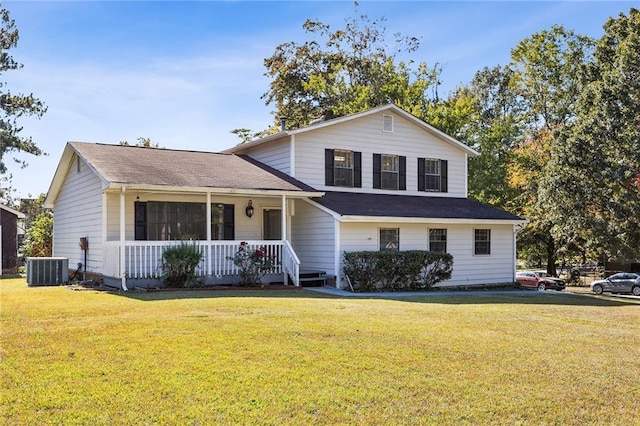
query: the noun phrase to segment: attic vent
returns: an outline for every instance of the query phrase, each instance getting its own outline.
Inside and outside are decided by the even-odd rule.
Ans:
[[[389,115],[383,115],[383,132],[393,132],[393,116]]]

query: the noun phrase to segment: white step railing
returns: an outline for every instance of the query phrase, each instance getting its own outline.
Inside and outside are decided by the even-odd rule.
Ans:
[[[104,243],[103,256],[103,269],[106,276],[121,278],[123,270],[126,277],[135,279],[146,278],[159,278],[162,274],[162,255],[166,248],[179,244],[181,241],[128,241],[124,243],[125,256],[123,268],[120,264],[121,244],[117,241],[109,241]],[[239,275],[239,269],[229,258],[237,253],[242,241],[194,241],[204,256],[195,271],[200,276],[211,276],[218,277]],[[299,283],[299,269],[300,261],[288,241],[272,240],[257,240],[253,241],[245,241],[247,251],[263,249],[274,259],[274,266],[270,273],[275,274],[283,274],[286,284],[288,275],[297,287]]]

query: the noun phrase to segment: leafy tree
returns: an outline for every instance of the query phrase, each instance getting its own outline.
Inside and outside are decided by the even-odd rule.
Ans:
[[[596,46],[593,60],[582,73],[584,84],[577,102],[577,116],[559,135],[560,143],[555,146],[550,167],[556,173],[550,174],[545,196],[550,200],[549,209],[554,217],[564,219],[555,223],[555,232],[584,243],[586,251],[598,252],[604,257],[613,256],[619,259],[637,259],[640,254],[640,224],[638,218],[640,201],[640,11],[632,8],[628,15],[620,14],[618,18],[610,18],[604,26],[605,33]]]
[[[563,220],[562,216],[555,218],[548,214],[549,205],[547,197],[543,195],[547,177],[555,173],[551,163],[551,153],[562,141],[558,139],[558,134],[575,119],[576,103],[583,86],[580,76],[584,68],[591,60],[594,42],[591,38],[577,34],[560,26],[554,26],[549,30],[544,30],[521,41],[511,52],[513,76],[510,81],[511,88],[524,103],[525,134],[514,152],[513,161],[510,166],[510,182],[517,194],[513,201],[513,212],[529,219],[529,224],[522,234],[521,242],[526,247],[538,247],[532,251],[537,254],[544,253],[547,272],[554,275],[558,248],[567,241],[564,235],[552,231],[557,220]]]
[[[267,70],[265,75],[272,78],[269,91],[263,95],[267,105],[275,104],[275,117],[287,117],[288,124],[294,128],[303,126],[318,118],[329,119],[361,111],[387,103],[395,103],[416,116],[425,116],[428,104],[426,93],[428,89],[437,87],[440,70],[438,66],[429,69],[425,63],[396,61],[396,55],[403,52],[412,53],[419,48],[419,40],[414,37],[405,37],[395,33],[396,48],[391,49],[386,43],[384,18],[372,21],[364,14],[356,18],[348,18],[344,28],[332,31],[329,25],[315,20],[307,20],[302,27],[313,38],[301,44],[294,42],[283,43],[276,47],[274,54],[263,61]]]
[[[35,116],[39,118],[47,111],[45,105],[31,94],[27,95],[12,93],[7,87],[7,82],[0,81],[0,175],[4,175],[7,171],[5,155],[12,153],[23,152],[38,156],[45,153],[35,144],[31,137],[26,137],[19,135],[23,129],[18,123],[18,119],[25,116]],[[19,33],[14,20],[11,19],[9,11],[0,5],[0,76],[6,72],[21,69],[23,65],[17,62],[8,51],[16,47],[19,37]],[[27,163],[14,158],[15,161],[25,167]]]
[[[25,256],[36,257],[50,257],[52,253],[53,227],[53,218],[51,210],[44,208],[43,205],[46,194],[42,194],[36,199],[22,199],[19,209],[26,215],[24,222],[26,231],[25,239],[21,246],[21,251]]]

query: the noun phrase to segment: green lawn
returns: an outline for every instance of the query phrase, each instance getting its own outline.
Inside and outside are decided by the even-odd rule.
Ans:
[[[117,293],[73,291],[63,287],[26,288],[24,280],[1,280],[1,414],[4,425],[61,424],[120,425],[137,424],[469,424],[640,424],[640,303],[629,299],[565,294],[539,294],[492,296],[487,294],[386,299],[329,298],[306,290],[276,291]]]

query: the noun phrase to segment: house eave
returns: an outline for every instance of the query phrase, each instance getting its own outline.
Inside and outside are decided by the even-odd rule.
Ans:
[[[312,191],[299,191],[268,189],[256,189],[234,188],[190,187],[163,185],[141,185],[117,183],[111,183],[104,188],[107,191],[120,191],[124,188],[125,191],[171,192],[184,193],[205,193],[250,196],[286,196],[290,198],[296,198],[319,197],[323,196],[325,192]]]
[[[338,215],[337,220],[344,223],[348,222],[369,223],[385,222],[402,223],[457,224],[471,224],[494,225],[524,225],[528,222],[524,220],[486,219],[468,218],[439,218],[417,217],[401,217],[379,216],[345,215]]]

